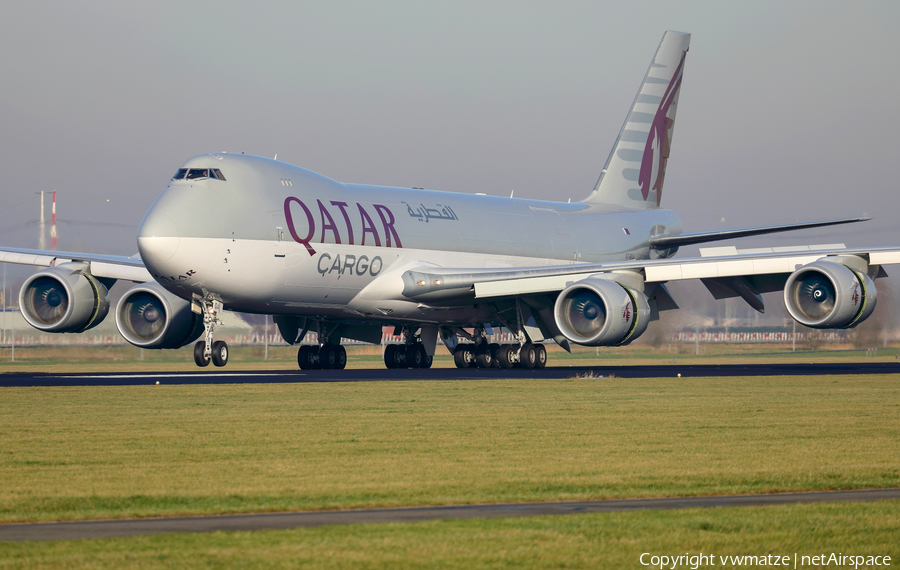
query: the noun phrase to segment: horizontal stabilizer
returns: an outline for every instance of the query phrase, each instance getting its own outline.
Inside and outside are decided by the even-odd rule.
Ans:
[[[804,229],[867,221],[873,218],[850,218],[835,220],[798,223],[727,230],[658,236],[650,236],[650,246],[657,249],[663,249],[688,245],[718,241],[729,239]]]

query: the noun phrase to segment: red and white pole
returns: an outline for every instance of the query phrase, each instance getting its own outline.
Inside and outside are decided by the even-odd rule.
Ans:
[[[54,189],[52,199],[52,207],[51,228],[52,248],[55,252],[57,245],[56,215],[56,191]]]

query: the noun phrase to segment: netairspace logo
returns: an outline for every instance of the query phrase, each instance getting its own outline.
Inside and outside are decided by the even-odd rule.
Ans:
[[[776,566],[798,568],[811,566],[824,567],[868,568],[872,567],[891,566],[891,556],[880,556],[846,555],[839,553],[812,555],[800,555],[796,553],[792,556],[771,554],[763,555],[720,555],[700,553],[693,555],[688,552],[682,555],[671,556],[667,555],[654,555],[650,553],[642,553],[640,557],[640,565],[667,570],[674,570],[680,568],[689,568],[693,570],[703,567],[720,567],[727,568],[765,566],[769,567]]]

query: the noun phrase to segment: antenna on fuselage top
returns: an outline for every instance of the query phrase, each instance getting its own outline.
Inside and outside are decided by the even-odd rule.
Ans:
[[[514,188],[511,192],[510,197],[511,198],[513,198],[514,192]]]
[[[277,153],[276,153],[273,160],[277,160]]]

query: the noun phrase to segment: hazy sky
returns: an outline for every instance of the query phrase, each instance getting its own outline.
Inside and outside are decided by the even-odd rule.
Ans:
[[[0,245],[37,247],[38,190],[59,190],[60,248],[120,254],[135,253],[134,233],[142,217],[177,168],[191,155],[226,150],[278,157],[342,181],[394,185],[556,200],[582,199],[593,186],[661,36],[667,28],[692,33],[662,205],[680,212],[687,231],[869,214],[878,218],[863,226],[761,240],[766,243],[900,244],[893,220],[900,212],[896,181],[900,141],[899,2],[615,2],[191,2],[6,2],[0,6],[0,173]]]

